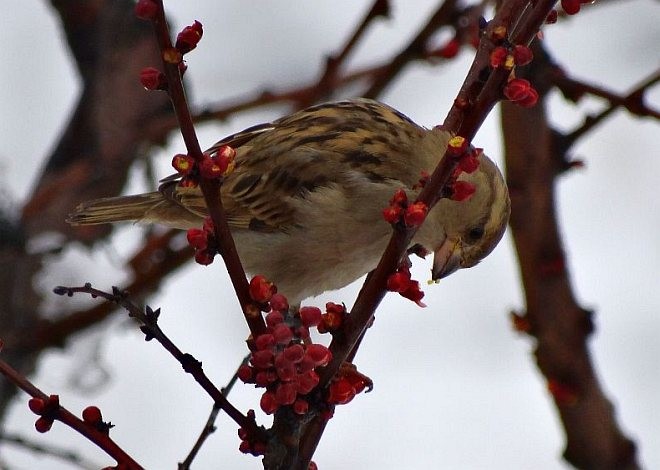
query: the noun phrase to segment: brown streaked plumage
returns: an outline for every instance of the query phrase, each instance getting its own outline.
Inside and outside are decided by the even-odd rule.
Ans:
[[[360,99],[318,105],[266,124],[255,126],[221,140],[208,150],[212,153],[225,144],[236,149],[236,170],[225,178],[221,194],[240,257],[249,273],[266,275],[294,304],[306,297],[342,287],[374,268],[392,231],[380,214],[396,189],[404,188],[412,200],[418,191],[412,189],[423,171],[432,172],[446,149],[449,133],[438,129],[425,130],[391,107],[371,100]],[[475,184],[477,191],[469,200],[462,202],[440,199],[412,241],[435,253],[432,278],[439,279],[460,268],[473,266],[493,250],[504,232],[510,211],[508,192],[500,172],[491,160],[482,154],[478,171],[460,177]],[[163,224],[183,229],[200,226],[207,212],[200,189],[179,187],[177,174],[164,179],[158,191],[140,195],[102,199],[81,204],[67,220],[75,225],[128,221]]]

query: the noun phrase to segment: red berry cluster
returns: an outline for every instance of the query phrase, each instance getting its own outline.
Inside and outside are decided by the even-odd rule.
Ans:
[[[178,154],[173,157],[172,162],[172,167],[182,176],[179,186],[184,187],[196,187],[198,184],[199,177],[210,179],[218,179],[228,175],[234,170],[236,152],[231,146],[222,146],[217,151],[212,154],[205,152],[202,155],[202,159],[197,165],[191,156],[183,154]]]
[[[410,205],[406,192],[402,189],[398,189],[389,201],[389,205],[383,210],[383,216],[387,222],[394,224],[402,221],[407,227],[417,227],[422,224],[428,212],[428,206],[423,202],[415,202]]]
[[[466,173],[470,174],[476,171],[479,166],[479,156],[483,153],[483,149],[471,147],[465,138],[460,136],[454,136],[449,140],[448,147],[448,155],[458,160],[457,166],[450,178],[448,189],[450,194],[450,198],[455,201],[463,201],[469,199],[476,190],[476,188],[472,183],[458,179],[462,173]]]
[[[194,49],[202,38],[203,32],[202,24],[196,20],[192,25],[185,27],[177,36],[175,47],[167,49],[163,51],[163,58],[167,63],[178,64],[180,74],[183,75],[187,67],[183,61],[183,56]],[[167,80],[165,75],[157,69],[149,67],[142,70],[140,76],[140,80],[143,86],[149,90],[163,90],[167,89]],[[135,6],[134,12],[138,18],[156,22],[160,8],[158,4],[152,0],[138,0]]]
[[[427,307],[421,300],[424,296],[424,292],[421,290],[419,282],[411,279],[411,275],[408,262],[404,261],[399,267],[397,271],[389,276],[387,282],[387,289],[393,292],[397,292],[402,296],[414,302],[421,307]]]
[[[243,428],[239,428],[238,435],[241,442],[239,446],[239,449],[242,453],[249,454],[256,456],[264,455],[267,447],[266,443],[254,439],[250,432]],[[252,409],[247,411],[247,417],[254,422],[255,417],[255,413]]]
[[[328,391],[327,402],[334,405],[341,404],[345,404],[349,402],[358,394],[367,389],[369,392],[373,387],[373,383],[370,378],[358,372],[356,366],[350,363],[344,363],[336,376],[330,385]]]
[[[532,86],[528,80],[517,78],[511,78],[505,86],[503,91],[506,98],[511,101],[523,107],[531,107],[535,105],[539,97],[538,93]]]
[[[217,244],[214,232],[214,226],[210,217],[206,217],[202,229],[198,229],[194,228],[187,231],[187,238],[188,242],[195,250],[195,261],[200,264],[204,265],[208,265],[212,263],[214,258],[217,253]]]
[[[59,409],[59,395],[50,395],[47,399],[37,398],[31,398],[28,402],[28,408],[35,414],[40,416],[35,422],[35,427],[38,432],[44,433],[50,430],[54,421],[55,416]]]
[[[282,406],[291,406],[295,413],[302,414],[307,412],[309,403],[306,397],[319,383],[319,377],[315,369],[327,365],[332,358],[332,354],[326,346],[309,342],[309,328],[320,325],[323,320],[320,309],[309,307],[301,308],[295,322],[300,326],[291,326],[284,320],[289,306],[285,297],[276,293],[276,287],[262,276],[255,276],[250,283],[250,292],[254,300],[261,303],[268,302],[270,310],[265,319],[268,332],[257,336],[254,341],[254,346],[249,363],[239,368],[238,375],[243,382],[266,388],[259,404],[265,413],[272,414]]]

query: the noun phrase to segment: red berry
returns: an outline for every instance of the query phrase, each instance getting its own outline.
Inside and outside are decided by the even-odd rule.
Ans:
[[[502,46],[498,46],[491,51],[490,58],[490,64],[492,68],[498,68],[505,65],[506,59],[508,54],[508,50]]]
[[[275,311],[282,312],[287,312],[289,308],[289,304],[287,299],[283,294],[276,293],[271,297],[270,304],[271,309]]]
[[[43,399],[39,398],[31,398],[28,402],[28,406],[30,410],[34,413],[38,415],[40,415],[44,412],[45,408],[45,402]]]
[[[476,190],[476,188],[473,184],[466,181],[455,181],[452,186],[452,194],[451,199],[455,201],[463,201],[469,199]]]
[[[99,408],[95,406],[88,406],[83,410],[82,415],[83,421],[87,422],[86,423],[94,425],[102,422],[102,416],[101,412]]]
[[[284,323],[280,323],[273,328],[273,334],[275,341],[279,344],[287,344],[291,341],[293,337],[293,333],[290,327]]]
[[[134,11],[136,16],[141,19],[146,20],[151,20],[155,18],[158,11],[158,5],[152,0],[138,0],[135,6]]]
[[[275,285],[267,280],[264,275],[256,275],[251,279],[249,287],[250,296],[257,302],[263,303],[268,302],[277,291],[277,289]]]
[[[152,67],[147,67],[142,69],[140,73],[140,82],[146,90],[163,90],[167,88],[167,81],[165,75],[157,69]]]
[[[276,342],[275,337],[271,334],[263,334],[256,337],[255,343],[257,350],[263,350],[270,349],[275,346]]]
[[[325,346],[320,344],[310,344],[306,346],[305,357],[311,359],[315,366],[325,366],[330,362],[332,358],[332,354],[329,349]]]
[[[201,39],[203,34],[203,29],[202,25],[199,21],[195,21],[193,25],[187,26],[177,35],[176,48],[183,54],[189,52],[195,48]]]
[[[290,405],[294,403],[297,396],[296,385],[291,383],[282,383],[277,386],[274,397],[276,402],[280,405]]]
[[[382,211],[383,217],[385,221],[391,224],[397,223],[400,219],[401,215],[403,211],[400,206],[391,206],[393,205],[387,207]]]
[[[533,54],[531,50],[528,46],[524,45],[516,45],[513,50],[513,55],[515,64],[519,66],[523,66],[531,62],[533,58]]]
[[[580,10],[580,0],[561,0],[561,4],[563,9],[568,15],[572,15],[577,14]]]
[[[208,244],[208,235],[204,230],[194,228],[187,231],[187,240],[190,245],[197,250],[207,249]]]
[[[187,175],[191,172],[194,167],[194,160],[191,156],[184,154],[176,154],[172,160],[172,166],[179,174],[183,175]]]
[[[275,412],[279,407],[279,405],[276,400],[274,393],[267,391],[262,396],[260,400],[260,406],[263,411],[267,414],[271,414]]]
[[[422,224],[428,212],[428,206],[423,202],[417,202],[408,206],[404,214],[404,221],[406,225],[412,227],[416,227]]]
[[[273,328],[284,321],[284,317],[280,311],[275,311],[275,310],[268,313],[265,318],[266,323],[268,327],[272,329]],[[277,295],[279,294],[274,294]]]
[[[39,433],[43,433],[47,432],[51,429],[53,422],[52,418],[48,418],[41,416],[35,422],[35,428]]]
[[[251,383],[253,379],[254,372],[253,368],[246,364],[244,364],[239,367],[237,371],[237,375],[240,380],[245,383]]]
[[[322,313],[320,309],[316,307],[308,306],[300,308],[299,312],[302,324],[307,327],[312,327],[317,326],[321,322],[322,318]]]

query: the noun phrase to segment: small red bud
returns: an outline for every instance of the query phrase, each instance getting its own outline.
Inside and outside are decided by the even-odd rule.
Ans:
[[[101,412],[99,408],[95,406],[88,406],[83,410],[82,415],[83,421],[89,424],[95,425],[102,422],[102,416]]]
[[[408,287],[411,281],[410,273],[400,272],[396,272],[389,276],[387,282],[387,290],[394,292],[404,292]]]
[[[349,381],[342,377],[331,384],[328,391],[328,395],[327,399],[328,403],[333,404],[345,404],[351,401],[355,396],[355,391],[351,385]]]
[[[44,412],[45,408],[45,402],[43,399],[39,398],[31,398],[28,402],[28,406],[30,410],[34,413],[38,415],[40,415]]]
[[[504,65],[508,54],[508,52],[506,48],[502,46],[498,46],[493,49],[490,55],[490,64],[492,68],[498,68]]]
[[[167,88],[167,81],[165,75],[157,69],[152,67],[147,67],[142,69],[140,73],[140,81],[144,88],[148,90],[163,90]]]
[[[208,248],[208,234],[204,231],[200,229],[193,228],[188,230],[186,234],[188,243],[197,250],[202,250]]]
[[[261,334],[256,338],[255,343],[257,350],[263,350],[270,349],[276,345],[275,337],[271,334]]]
[[[471,153],[461,158],[458,165],[461,171],[470,174],[477,170],[479,166],[479,161],[478,156],[481,152],[477,153]]]
[[[524,45],[516,45],[513,50],[513,55],[515,64],[519,66],[523,66],[530,63],[533,58],[533,54],[531,50],[528,46]]]
[[[473,184],[466,181],[455,181],[452,186],[452,192],[451,199],[455,201],[463,201],[469,199],[476,190],[476,188]]]
[[[270,302],[270,306],[272,310],[280,312],[284,312],[288,311],[289,307],[288,301],[286,297],[282,294],[276,293],[271,298]]]
[[[251,280],[249,286],[249,290],[251,298],[257,302],[263,303],[268,302],[277,291],[276,286],[265,278],[265,276],[261,275],[255,275]]]
[[[277,386],[274,397],[276,402],[280,405],[290,405],[294,403],[297,396],[296,385],[291,383],[282,383]]]
[[[52,419],[41,416],[35,422],[35,429],[40,433],[44,433],[48,432],[51,428],[53,423]]]
[[[408,206],[404,214],[404,221],[406,225],[412,227],[416,227],[422,224],[428,212],[428,206],[423,202],[417,202]]]
[[[302,345],[298,344],[294,344],[284,349],[283,354],[287,361],[292,362],[290,363],[296,364],[300,362],[304,356],[305,351]]]
[[[268,327],[272,329],[273,328],[284,321],[284,318],[281,312],[276,310],[273,310],[267,314],[265,318],[267,326]]]
[[[316,307],[307,306],[300,308],[299,312],[302,324],[307,327],[313,327],[318,325],[322,320],[322,313],[320,309]]]
[[[406,290],[400,293],[400,295],[414,302],[421,307],[426,307],[426,305],[420,300],[424,297],[424,293],[421,289],[418,281],[413,280],[409,284]]]
[[[267,414],[271,414],[275,412],[279,407],[279,405],[275,398],[275,394],[271,392],[267,391],[262,396],[260,400],[260,406],[263,411]]]
[[[306,372],[299,374],[297,378],[297,392],[302,395],[304,395],[312,391],[319,383],[320,379],[317,373],[313,369]]]
[[[293,332],[289,326],[283,323],[280,323],[274,327],[272,332],[276,342],[279,344],[288,344],[292,340],[293,336]]]
[[[329,349],[325,346],[320,344],[310,344],[306,346],[305,356],[312,360],[315,366],[325,366],[330,362],[332,358],[332,354]]]
[[[194,257],[195,260],[198,264],[206,266],[211,264],[214,260],[215,254],[206,249],[196,250]]]
[[[547,24],[552,24],[556,23],[558,18],[558,14],[557,10],[552,9],[550,12],[547,16],[545,22]]]
[[[580,0],[561,0],[561,4],[563,9],[568,15],[572,15],[577,14],[580,10]]]
[[[247,365],[248,364],[244,364],[239,367],[237,371],[237,375],[240,380],[245,383],[251,383],[253,380],[254,376],[253,372],[254,372],[253,368]]]
[[[397,223],[400,219],[403,212],[402,208],[399,206],[389,206],[382,210],[383,217],[385,221],[391,224]]]
[[[449,140],[448,145],[448,155],[455,157],[459,157],[465,153],[468,148],[468,140],[461,136],[454,136]]]
[[[191,156],[183,154],[176,154],[172,160],[172,165],[175,170],[180,174],[184,176],[189,174],[193,170],[194,166],[194,160]]]
[[[152,0],[138,0],[135,6],[134,11],[136,16],[141,19],[146,20],[151,20],[155,18],[158,11],[158,5]]]
[[[274,356],[272,350],[258,350],[260,351],[255,351],[251,354],[250,363],[256,368],[261,369],[265,369],[273,365]]]
[[[390,200],[390,205],[404,205],[407,203],[408,199],[406,192],[402,189],[398,189]]]
[[[187,26],[177,35],[176,48],[183,54],[187,53],[194,49],[202,38],[203,32],[202,24],[198,21],[196,19],[193,25]]]

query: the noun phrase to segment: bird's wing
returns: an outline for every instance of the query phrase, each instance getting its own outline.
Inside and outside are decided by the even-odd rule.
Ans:
[[[286,231],[298,224],[297,211],[300,201],[312,192],[322,188],[345,186],[358,177],[368,183],[381,183],[387,180],[399,179],[404,184],[412,184],[419,176],[419,171],[410,171],[406,158],[411,152],[406,146],[410,136],[398,136],[397,132],[422,133],[422,129],[390,108],[375,102],[363,100],[319,105],[269,123],[255,126],[221,140],[208,150],[211,154],[225,144],[237,150],[235,171],[226,177],[220,190],[230,226],[262,232]],[[177,185],[178,178],[174,175],[165,179],[159,190],[169,199],[204,218],[208,213],[199,188],[185,188]],[[337,107],[343,108],[339,113]]]

